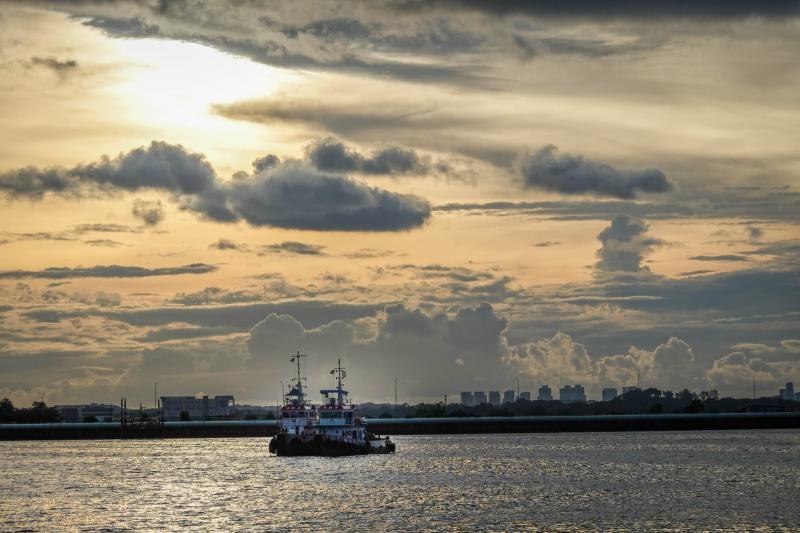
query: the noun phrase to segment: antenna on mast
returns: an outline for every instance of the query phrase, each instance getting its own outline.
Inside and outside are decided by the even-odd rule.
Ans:
[[[295,380],[296,380],[296,394],[298,398],[298,403],[303,404],[304,393],[303,390],[302,381],[307,379],[301,375],[301,358],[309,356],[306,354],[301,354],[298,350],[297,353],[290,357],[290,362],[296,362],[297,367],[296,372],[297,372]]]

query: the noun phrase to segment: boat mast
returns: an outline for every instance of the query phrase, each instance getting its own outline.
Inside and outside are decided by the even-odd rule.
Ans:
[[[332,370],[331,373],[336,375],[337,385],[337,395],[338,405],[343,405],[344,401],[343,397],[342,378],[346,377],[346,373],[344,369],[341,365],[341,358],[338,359],[337,367]]]
[[[304,393],[303,391],[302,380],[307,379],[301,376],[301,358],[309,356],[306,354],[302,354],[298,351],[296,354],[290,357],[290,362],[296,362],[297,366],[297,374],[295,379],[297,384],[296,388],[299,406],[304,404]]]

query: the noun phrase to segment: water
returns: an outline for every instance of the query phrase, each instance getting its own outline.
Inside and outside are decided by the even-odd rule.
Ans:
[[[454,531],[593,531],[800,530],[800,431],[740,431],[732,432],[696,432],[415,436],[397,437],[398,454],[342,458],[269,458],[266,439],[203,439],[140,441],[86,441],[0,442],[0,530],[5,531]]]

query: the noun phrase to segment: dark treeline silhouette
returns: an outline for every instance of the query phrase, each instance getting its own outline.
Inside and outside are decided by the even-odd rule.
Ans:
[[[559,401],[517,400],[516,402],[499,405],[483,404],[476,406],[466,406],[454,403],[423,403],[415,405],[403,404],[397,406],[396,412],[393,404],[384,404],[364,403],[359,405],[359,415],[374,418],[444,417],[491,416],[554,416],[632,414],[706,413],[730,413],[752,411],[769,411],[773,410],[800,411],[800,402],[783,400],[767,397],[757,399],[737,398],[710,398],[704,394],[699,395],[686,390],[675,393],[654,388],[626,392],[611,401],[579,402],[563,403]]]
[[[58,411],[52,407],[48,407],[44,401],[35,401],[30,408],[15,408],[11,400],[3,397],[0,401],[0,423],[45,423],[58,421],[59,417]]]

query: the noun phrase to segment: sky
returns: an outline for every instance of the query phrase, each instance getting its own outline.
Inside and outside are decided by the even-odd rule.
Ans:
[[[266,2],[182,0],[94,2],[0,2],[0,394],[22,405],[44,398],[49,404],[127,400],[151,405],[154,382],[162,395],[233,394],[239,403],[275,404],[293,372],[288,357],[299,350],[310,355],[304,369],[314,390],[330,385],[329,371],[341,356],[354,401],[393,401],[396,378],[400,402],[436,401],[460,391],[499,390],[583,383],[591,400],[605,387],[640,385],[672,390],[718,390],[722,396],[751,396],[772,395],[788,381],[800,382],[800,4],[796,0],[576,1],[387,0],[372,2]]]

